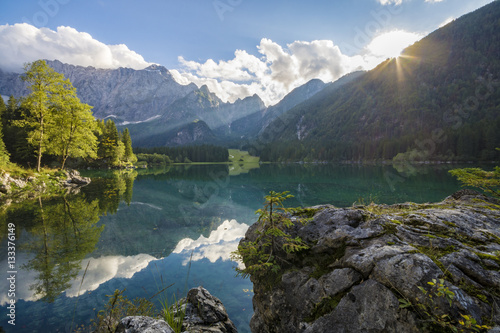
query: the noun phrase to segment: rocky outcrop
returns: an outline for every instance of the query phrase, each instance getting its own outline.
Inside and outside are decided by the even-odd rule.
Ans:
[[[183,321],[182,332],[191,333],[237,333],[236,327],[229,318],[225,308],[220,300],[210,294],[207,290],[201,287],[191,289],[188,293],[186,298],[182,300],[185,316]],[[120,322],[116,329],[115,333],[169,333],[174,332],[172,329],[164,320],[141,316],[124,317]]]
[[[27,176],[13,176],[6,172],[0,172],[0,199],[13,198],[18,201],[35,198],[43,194],[59,194],[63,191],[69,194],[75,194],[79,192],[80,188],[89,184],[92,180],[87,177],[82,177],[77,170],[72,170],[68,171],[61,171],[51,174],[37,173]]]
[[[20,189],[24,188],[27,184],[27,180],[19,178],[12,177],[9,173],[3,173],[0,177],[0,193],[5,194],[10,194],[12,191],[12,187]]]
[[[85,186],[89,184],[90,184],[91,180],[89,177],[82,177],[78,171],[76,170],[71,170],[69,171],[65,171],[67,178],[62,182],[63,186],[68,187],[78,187]]]
[[[445,325],[463,328],[467,321],[462,315],[470,317],[470,325],[500,326],[500,201],[486,197],[474,191],[463,190],[436,204],[412,204],[355,206],[351,208],[336,208],[332,206],[313,207],[307,211],[315,216],[304,224],[304,217],[297,216],[291,217],[295,227],[286,230],[294,237],[300,237],[310,249],[294,254],[278,251],[273,254],[281,258],[281,271],[268,280],[251,276],[254,287],[254,313],[250,325],[253,332],[428,332]],[[259,241],[260,224],[254,224],[241,242]]]

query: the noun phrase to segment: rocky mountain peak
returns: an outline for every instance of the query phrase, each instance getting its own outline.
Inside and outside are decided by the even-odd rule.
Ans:
[[[173,79],[172,76],[172,75],[168,69],[163,66],[157,64],[153,64],[144,69],[144,71],[152,72],[156,72],[164,76],[170,78],[168,79]]]

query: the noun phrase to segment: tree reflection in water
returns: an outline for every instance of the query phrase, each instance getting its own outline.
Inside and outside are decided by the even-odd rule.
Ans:
[[[45,202],[40,198],[38,209],[35,213],[33,226],[28,230],[30,239],[20,249],[35,255],[22,269],[37,271],[38,275],[34,283],[30,287],[34,294],[35,298],[51,302],[71,285],[71,281],[78,275],[82,259],[94,250],[104,226],[97,227],[96,225],[99,220],[98,199],[88,203],[83,197],[59,197]]]
[[[105,226],[97,226],[101,215],[116,212],[120,202],[125,201],[128,205],[131,200],[134,180],[137,175],[136,171],[122,172],[112,172],[110,177],[104,178],[97,178],[94,183],[79,194],[38,198],[38,199],[9,205],[4,204],[3,209],[0,213],[0,227],[9,223],[15,223],[20,253],[28,253],[30,258],[28,262],[20,266],[20,269],[35,272],[34,283],[30,284],[29,288],[34,299],[40,299],[47,302],[54,302],[57,297],[70,287],[82,268],[81,264],[83,259],[93,252]],[[5,235],[0,238],[4,239]]]

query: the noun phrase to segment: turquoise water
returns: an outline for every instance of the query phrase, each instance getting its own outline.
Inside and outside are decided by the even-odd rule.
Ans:
[[[166,292],[182,297],[187,288],[202,285],[223,302],[239,332],[249,332],[248,324],[252,315],[252,285],[249,280],[235,277],[234,267],[238,265],[230,260],[229,253],[234,250],[247,229],[256,219],[254,212],[261,207],[264,195],[271,191],[289,191],[295,196],[286,203],[291,207],[327,204],[350,206],[356,202],[394,203],[407,201],[420,202],[440,201],[461,187],[447,172],[449,166],[424,166],[403,171],[390,166],[316,165],[280,165],[270,164],[241,173],[225,165],[203,165],[179,166],[161,170],[141,170],[129,172],[85,172],[94,180],[78,194],[6,205],[1,213],[1,265],[7,277],[7,224],[14,223],[16,231],[16,327],[8,324],[7,307],[9,286],[6,277],[0,281],[1,325],[6,332],[69,332],[78,327],[88,327],[106,301],[106,296],[124,288],[128,298],[151,297],[165,286],[173,284]]]

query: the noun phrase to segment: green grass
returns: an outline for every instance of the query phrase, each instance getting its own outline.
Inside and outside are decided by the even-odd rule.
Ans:
[[[259,162],[260,158],[252,156],[246,151],[242,151],[235,149],[228,149],[229,155],[229,173],[232,177],[240,174],[247,173],[252,169],[258,168],[260,167]]]
[[[235,149],[230,149],[228,150],[229,154],[229,161],[232,163],[258,163],[260,159],[259,157],[252,156],[246,151],[242,151]]]

